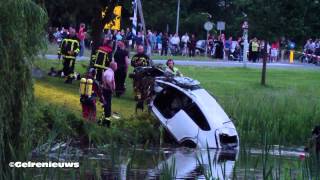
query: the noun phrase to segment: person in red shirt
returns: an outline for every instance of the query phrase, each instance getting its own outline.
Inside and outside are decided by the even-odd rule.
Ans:
[[[80,25],[79,31],[77,35],[77,36],[80,41],[80,50],[79,55],[80,57],[83,56],[85,47],[85,43],[84,42],[86,34],[85,29],[85,25],[86,24],[82,23]]]

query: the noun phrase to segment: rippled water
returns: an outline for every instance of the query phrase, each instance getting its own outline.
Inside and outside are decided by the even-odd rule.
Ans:
[[[273,179],[312,179],[312,177],[318,177],[316,173],[312,173],[312,169],[308,163],[309,155],[304,153],[302,148],[284,148],[277,146],[273,146],[267,151],[262,149],[232,150],[220,150],[214,149],[208,150],[204,150],[184,148],[164,148],[152,149],[130,148],[113,148],[110,146],[81,150],[62,143],[49,147],[45,146],[38,149],[33,152],[32,158],[43,161],[80,161],[80,169],[57,169],[49,171],[59,171],[52,173],[46,174],[45,177],[49,177],[57,175],[68,178],[78,178],[83,177],[86,179],[95,179],[98,177],[104,179],[161,179],[160,178],[171,179],[262,179],[266,177]],[[43,178],[43,171],[37,171],[37,177]]]

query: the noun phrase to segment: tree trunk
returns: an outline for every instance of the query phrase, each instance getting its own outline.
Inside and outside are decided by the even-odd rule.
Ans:
[[[261,81],[261,85],[265,86],[266,84],[266,68],[268,55],[267,50],[267,43],[265,43],[263,50],[263,63],[262,70]]]

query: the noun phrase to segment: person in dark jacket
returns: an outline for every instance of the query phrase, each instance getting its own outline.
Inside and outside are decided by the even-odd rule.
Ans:
[[[152,64],[152,62],[149,57],[144,52],[144,47],[141,45],[137,47],[137,54],[133,56],[131,62],[131,66],[135,68],[133,74],[137,74],[137,71],[142,67],[151,66]],[[144,100],[142,96],[142,94],[144,91],[144,77],[137,76],[133,76],[133,87],[135,96],[135,100],[138,102],[137,106],[142,107],[143,105]]]
[[[188,41],[189,55],[190,57],[194,57],[195,56],[196,44],[196,39],[194,34],[193,33],[189,42]]]
[[[117,97],[120,97],[125,91],[125,81],[127,76],[129,61],[129,53],[125,48],[125,44],[121,41],[119,41],[117,47],[117,49],[114,55],[114,59],[118,66],[117,70],[115,72],[115,86],[116,84],[115,92]]]
[[[63,74],[66,78],[65,83],[70,83],[71,85],[73,78],[74,80],[74,70],[76,58],[80,50],[80,47],[79,40],[76,35],[75,29],[71,28],[70,29],[70,34],[65,38],[63,40],[59,48],[58,53],[58,58],[60,59],[62,55],[63,61]]]

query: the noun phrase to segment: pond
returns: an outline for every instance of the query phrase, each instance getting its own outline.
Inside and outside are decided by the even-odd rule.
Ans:
[[[123,180],[128,179],[229,179],[320,179],[320,173],[319,162],[307,154],[303,152],[303,148],[285,148],[278,146],[271,146],[267,148],[243,148],[240,150],[230,150],[208,149],[203,150],[186,148],[164,148],[144,149],[140,147],[126,148],[116,148],[109,145],[101,147],[84,149],[80,149],[69,146],[65,143],[58,143],[52,146],[44,145],[33,151],[32,156],[32,161],[73,162],[80,162],[80,168],[55,168],[33,169],[32,172],[34,179],[53,179],[62,177],[65,179],[119,179]]]

